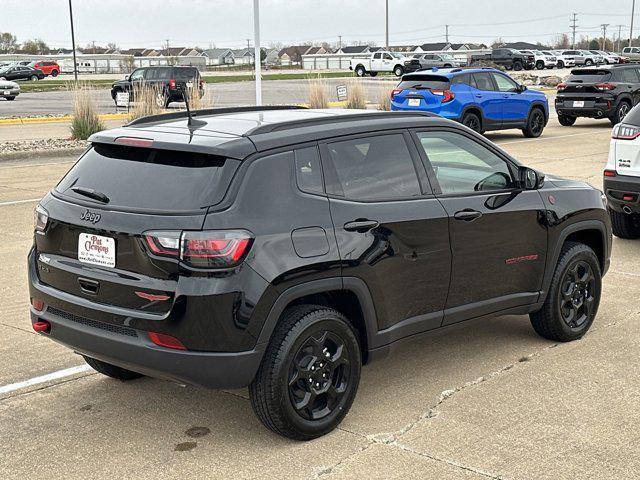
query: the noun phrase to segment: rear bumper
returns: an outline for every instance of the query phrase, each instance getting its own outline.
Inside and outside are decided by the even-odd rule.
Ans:
[[[247,386],[254,378],[263,356],[265,344],[258,344],[252,350],[233,352],[214,352],[177,350],[156,346],[149,338],[147,332],[124,325],[115,325],[91,318],[90,310],[85,309],[83,316],[68,312],[74,309],[74,305],[65,299],[69,294],[55,295],[50,287],[42,284],[36,275],[33,249],[28,258],[30,296],[44,301],[46,306],[44,312],[37,311],[30,307],[31,324],[44,319],[51,324],[50,332],[41,334],[81,354],[152,377],[210,388],[239,388]]]
[[[593,106],[578,108],[564,106],[564,101],[567,100],[572,101],[571,97],[556,97],[555,109],[557,114],[561,115],[577,117],[600,118],[606,118],[611,116],[615,113],[616,103],[614,99],[600,99],[596,100]],[[576,100],[580,100],[582,99],[576,96]]]
[[[640,177],[619,175],[616,177],[605,177],[603,184],[605,193],[607,197],[608,206],[613,210],[618,212],[622,212],[626,210],[626,213],[640,213]],[[630,201],[623,200],[624,195],[630,195],[635,198]]]

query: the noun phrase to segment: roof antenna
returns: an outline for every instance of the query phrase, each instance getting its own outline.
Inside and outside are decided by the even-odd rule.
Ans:
[[[190,129],[192,127],[196,128],[200,126],[206,125],[206,122],[199,120],[193,119],[189,103],[187,89],[186,84],[181,85],[181,90],[182,96],[186,106],[187,114],[187,125]]]

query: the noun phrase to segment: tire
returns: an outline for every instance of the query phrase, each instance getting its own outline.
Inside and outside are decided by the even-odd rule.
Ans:
[[[37,81],[39,80],[38,76],[34,75],[33,74],[30,78],[31,81]]]
[[[6,97],[5,97],[7,101],[11,101],[15,100],[16,97],[14,96],[8,96]]]
[[[565,65],[563,61],[561,60],[560,59],[557,63],[557,68],[560,69],[566,68],[565,67]]]
[[[545,67],[544,61],[537,61],[535,67],[539,70],[543,70]]]
[[[613,115],[610,119],[612,126],[622,122],[625,117],[632,108],[629,102],[625,100],[621,100],[618,104]]]
[[[250,401],[255,414],[266,427],[278,434],[296,440],[311,440],[332,431],[342,420],[350,409],[357,391],[361,368],[361,355],[356,333],[347,319],[337,311],[323,306],[300,305],[288,309],[284,312],[273,334],[255,378],[249,387]],[[329,409],[331,398],[328,393],[338,380],[340,385],[334,405]],[[307,406],[296,407],[294,402],[298,399]],[[337,366],[330,359],[327,363],[326,358],[340,360]],[[322,380],[326,373],[332,380]]]
[[[364,67],[360,65],[356,67],[355,72],[356,76],[360,77],[364,77],[366,73],[366,71]]]
[[[51,75],[53,77],[57,77],[59,73],[57,70],[52,70]]]
[[[640,238],[640,215],[636,214],[627,214],[615,211],[609,208],[608,210],[611,220],[613,233],[616,237],[624,239],[636,239]]]
[[[378,73],[379,72],[370,72],[370,76],[372,77],[376,77]]]
[[[528,117],[526,125],[524,129],[522,129],[524,136],[528,138],[538,138],[542,133],[544,129],[545,125],[545,114],[540,108],[534,107],[531,111]]]
[[[133,380],[145,376],[139,373],[124,369],[114,365],[90,357],[82,356],[88,365],[98,372],[109,377],[123,381]]]
[[[461,123],[471,129],[478,133],[483,134],[482,126],[482,122],[479,116],[472,112],[467,112],[463,117]]]
[[[402,76],[404,72],[404,68],[402,66],[398,65],[394,67],[394,71],[393,72],[396,77],[400,77]]]
[[[587,59],[586,61],[585,59],[585,66],[593,66],[594,64],[594,63],[591,59]]]
[[[513,70],[516,71],[521,71],[523,68],[523,64],[519,61],[517,61],[513,63]]]
[[[563,126],[571,126],[575,124],[577,118],[572,116],[558,115],[558,119],[559,123]]]
[[[589,329],[597,313],[601,291],[601,273],[599,261],[592,249],[583,243],[566,242],[563,246],[557,263],[546,300],[541,310],[530,314],[530,320],[535,331],[541,336],[550,340],[561,342],[573,341],[582,337]]]
[[[452,65],[450,64],[444,64],[444,68],[452,68]]]

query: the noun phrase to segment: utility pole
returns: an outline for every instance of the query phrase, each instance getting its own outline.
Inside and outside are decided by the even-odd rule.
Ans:
[[[606,49],[606,30],[609,25],[610,24],[601,24],[601,26],[603,31],[603,35],[602,46],[601,48],[604,52]]]
[[[339,48],[337,49],[341,49],[342,47],[342,35],[337,36],[339,37]]]
[[[446,26],[445,24],[445,31],[446,29],[445,38],[447,44],[449,41],[449,26],[451,26],[447,24]]]
[[[389,0],[385,0],[385,45],[387,50],[389,50]]]
[[[614,44],[614,49],[616,52],[620,52],[621,50],[622,42],[621,44],[622,39],[621,38],[621,32],[623,25],[617,25],[618,29],[619,29],[618,34],[617,49],[615,45]]]
[[[73,1],[69,0],[69,5],[70,21],[71,29],[72,49],[73,55],[74,73],[74,77],[76,83],[78,80],[77,66],[76,55],[75,38],[74,31],[73,17],[72,8],[72,2]]]
[[[254,55],[255,77],[256,99],[256,105],[261,107],[262,103],[261,78],[261,61],[260,38],[259,4],[259,0],[253,0],[254,20]]]
[[[573,17],[572,17],[570,26],[572,30],[572,49],[575,49],[575,40],[577,24],[577,14],[573,12]]]
[[[631,22],[630,25],[629,44],[628,46],[630,47],[632,46],[633,32],[633,28],[635,9],[635,0],[632,0]]]

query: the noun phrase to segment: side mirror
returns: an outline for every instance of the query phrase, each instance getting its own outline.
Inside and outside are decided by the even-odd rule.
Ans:
[[[518,88],[518,92],[523,92],[527,90],[527,86],[523,84],[520,84]]]
[[[521,177],[521,185],[523,189],[528,190],[535,190],[539,189],[543,187],[545,178],[544,174],[533,169],[528,167],[521,167],[520,173]]]
[[[130,76],[128,73],[125,77],[125,80],[128,81],[130,80]]]

